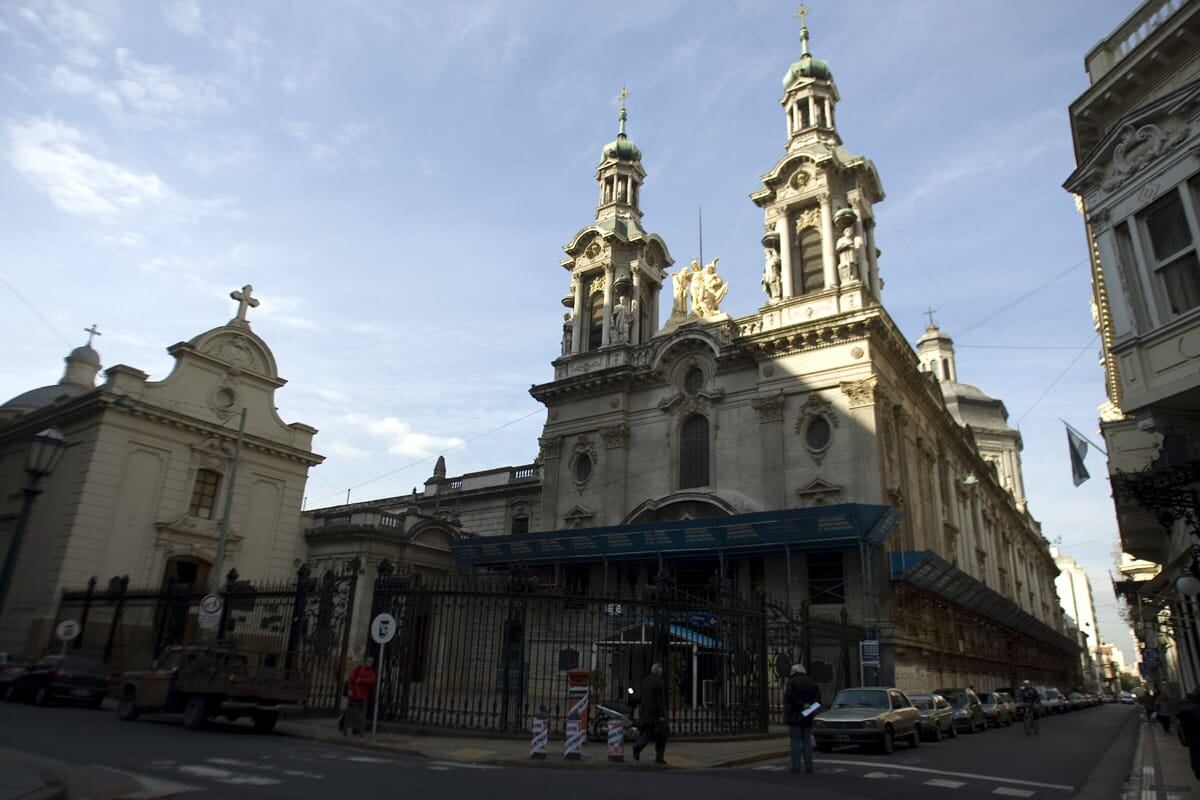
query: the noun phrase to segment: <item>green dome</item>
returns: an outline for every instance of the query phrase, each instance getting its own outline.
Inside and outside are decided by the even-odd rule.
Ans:
[[[783,79],[783,89],[788,89],[798,78],[811,78],[821,80],[832,80],[832,74],[827,62],[823,60],[814,58],[806,52],[798,62],[793,63]]]
[[[639,149],[624,133],[620,133],[616,140],[605,145],[602,151],[602,160],[614,159],[628,161],[641,161],[641,153]]]

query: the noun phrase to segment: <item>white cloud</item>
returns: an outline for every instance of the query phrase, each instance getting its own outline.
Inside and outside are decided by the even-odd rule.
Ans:
[[[126,106],[136,113],[145,117],[162,121],[182,117],[195,117],[228,110],[229,104],[223,94],[220,78],[180,74],[170,65],[141,62],[126,48],[116,50],[118,77],[115,84]]]
[[[363,460],[370,457],[370,453],[367,451],[345,442],[338,440],[334,440],[326,448],[330,454],[343,458],[351,460]]]
[[[323,82],[328,74],[329,65],[327,53],[321,51],[313,50],[302,59],[292,62],[286,69],[286,73],[279,83],[280,88],[289,95],[294,95],[314,87]]]
[[[174,0],[163,4],[161,10],[163,16],[169,27],[186,36],[196,36],[204,33],[204,25],[200,9],[193,0]]]
[[[353,160],[360,166],[366,166],[374,162],[374,154],[368,149],[355,149],[370,130],[370,125],[361,121],[350,121],[339,124],[328,137],[318,136],[310,123],[285,120],[282,124],[285,131],[296,140],[307,145],[309,156],[320,165],[328,167],[341,163],[352,149]]]
[[[82,9],[73,6],[63,0],[44,0],[20,8],[17,13],[26,23],[42,32],[47,38],[60,43],[77,45],[86,47],[101,45],[109,39],[108,32],[98,19]]]
[[[39,117],[6,124],[5,157],[14,170],[36,189],[46,194],[55,205],[65,212],[109,222],[126,214],[141,212],[172,202],[177,196],[156,174],[136,172],[89,152],[90,144],[80,131],[49,117]]]
[[[307,303],[303,298],[284,295],[271,295],[267,293],[262,295],[262,304],[255,310],[257,316],[276,324],[295,329],[316,332],[324,332],[324,328],[311,318],[307,311]],[[245,248],[244,252],[249,252],[249,245],[242,244],[238,247]]]
[[[252,137],[244,135],[222,136],[217,146],[200,148],[188,151],[182,158],[182,163],[187,169],[203,174],[209,174],[220,170],[244,167],[257,160],[257,145]]]
[[[410,425],[392,416],[373,418],[363,413],[352,413],[342,417],[347,423],[363,429],[386,442],[389,453],[410,457],[427,457],[445,450],[461,446],[464,442],[461,438],[432,435],[413,431]]]
[[[103,241],[120,246],[134,248],[139,248],[143,247],[147,244],[147,240],[143,235],[133,232],[126,232],[118,234],[108,235],[103,237]]]

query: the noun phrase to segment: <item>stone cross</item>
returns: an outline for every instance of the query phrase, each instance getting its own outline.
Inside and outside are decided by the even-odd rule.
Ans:
[[[806,25],[805,19],[806,15],[811,12],[807,5],[802,4],[794,14],[796,18],[800,19],[802,27]]]
[[[89,328],[85,328],[84,331],[89,333],[89,338],[87,344],[90,347],[92,344],[94,337],[102,335],[98,328],[97,324],[93,322],[93,325]]]
[[[253,308],[258,307],[260,303],[259,299],[252,297],[252,285],[246,284],[240,291],[236,290],[230,293],[230,297],[239,302],[239,307],[235,320],[244,323],[248,322],[246,319],[247,307]]]
[[[932,328],[936,327],[933,317],[933,315],[936,311],[936,309],[932,309],[932,307],[928,307],[925,313],[929,319],[929,327]]]

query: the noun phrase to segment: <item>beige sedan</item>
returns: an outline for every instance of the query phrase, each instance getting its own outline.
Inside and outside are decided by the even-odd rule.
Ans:
[[[865,687],[843,690],[839,692],[829,710],[817,715],[814,721],[813,732],[815,747],[819,752],[828,753],[836,746],[845,744],[874,745],[885,753],[893,752],[896,740],[907,740],[910,747],[918,747],[920,743],[920,712],[899,689],[887,687]]]

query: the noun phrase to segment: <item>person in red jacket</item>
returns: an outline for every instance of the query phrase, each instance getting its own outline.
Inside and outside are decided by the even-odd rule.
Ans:
[[[376,674],[373,668],[375,660],[369,656],[353,669],[346,683],[346,690],[348,702],[343,732],[352,733],[360,736],[364,734],[365,728],[365,711],[376,681]]]

